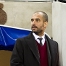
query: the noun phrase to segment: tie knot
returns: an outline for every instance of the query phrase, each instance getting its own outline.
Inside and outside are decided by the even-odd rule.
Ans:
[[[41,41],[43,39],[41,38],[37,38]]]
[[[38,38],[40,42],[41,46],[42,44],[42,39],[44,38]]]

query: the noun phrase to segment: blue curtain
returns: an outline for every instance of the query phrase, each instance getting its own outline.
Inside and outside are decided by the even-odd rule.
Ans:
[[[0,25],[0,50],[7,50],[12,51],[16,40],[18,38],[24,37],[28,35],[31,31],[30,30],[17,28],[6,26]]]

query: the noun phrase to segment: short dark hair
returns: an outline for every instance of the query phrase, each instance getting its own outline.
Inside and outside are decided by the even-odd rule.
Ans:
[[[45,12],[41,11],[36,11],[35,13],[37,13],[41,12],[43,15],[44,22],[45,21],[49,22],[48,21],[48,16]]]

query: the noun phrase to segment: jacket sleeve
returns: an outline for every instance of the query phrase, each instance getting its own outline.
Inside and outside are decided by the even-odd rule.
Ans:
[[[23,52],[23,50],[22,41],[19,39],[18,38],[14,47],[10,61],[10,66],[24,66],[23,59],[23,55],[24,57]]]

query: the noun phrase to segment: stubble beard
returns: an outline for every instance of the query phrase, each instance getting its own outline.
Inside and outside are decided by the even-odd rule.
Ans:
[[[32,29],[32,33],[33,32],[37,35],[38,35],[42,34],[42,30],[33,31]]]
[[[33,32],[37,35],[39,35],[43,34],[43,30],[41,28],[45,26],[43,25],[39,28],[35,26],[36,29],[38,29],[34,31],[33,29],[32,32]],[[31,28],[32,28],[32,27],[31,26]]]

